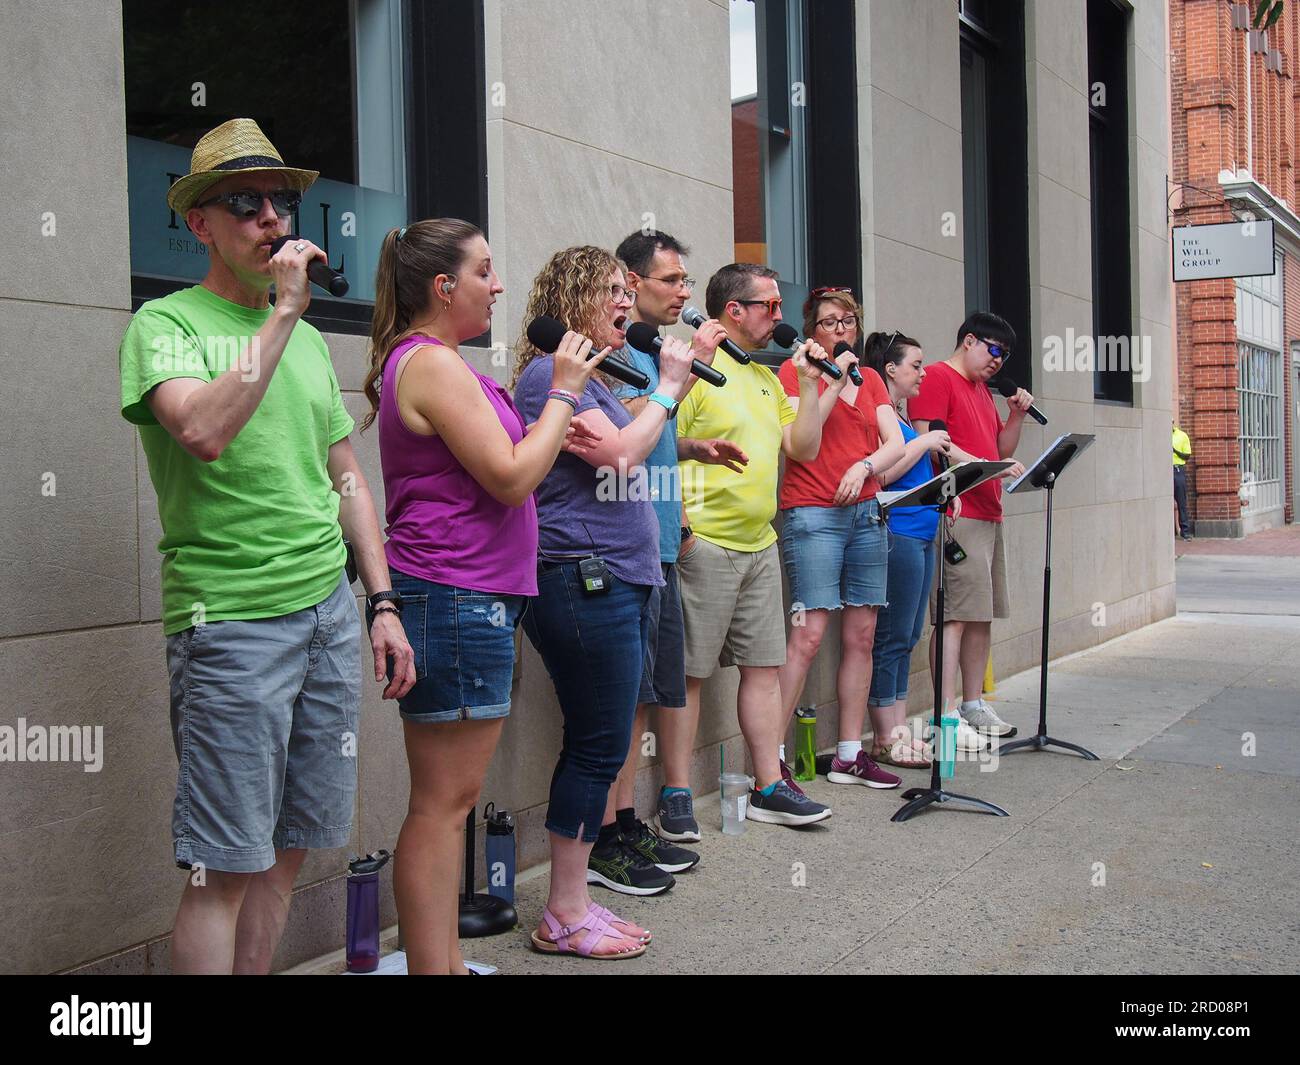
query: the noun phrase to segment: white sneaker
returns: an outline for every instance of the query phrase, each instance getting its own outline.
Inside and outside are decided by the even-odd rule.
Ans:
[[[973,727],[964,718],[959,721],[955,735],[955,745],[957,749],[967,752],[980,752],[990,747],[990,741]]]
[[[990,704],[981,699],[978,706],[972,710],[960,709],[960,715],[971,727],[986,735],[991,735],[1001,737],[1007,737],[1015,734],[1017,729],[1000,718]]]

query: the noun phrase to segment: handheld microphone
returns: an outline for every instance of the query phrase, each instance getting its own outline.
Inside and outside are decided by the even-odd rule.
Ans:
[[[772,338],[773,342],[782,347],[791,348],[799,343],[800,339],[796,330],[787,323],[783,322],[776,326]],[[838,381],[843,377],[843,373],[837,365],[827,359],[815,358],[809,355],[807,360],[817,367],[821,372]]]
[[[853,347],[847,341],[841,340],[836,345],[832,355],[832,359],[836,358],[846,351],[855,354]],[[861,386],[863,383],[863,379],[859,370],[858,366],[855,364],[850,366],[848,371],[850,379],[854,385]]]
[[[343,297],[348,291],[350,286],[345,276],[332,268],[325,262],[319,259],[312,259],[307,266],[307,273],[310,281],[336,297]],[[275,239],[270,246],[270,255],[274,256],[288,243],[303,239],[296,235],[286,235]]]
[[[732,341],[724,338],[718,346],[739,363],[746,364],[751,361],[751,356]],[[682,321],[697,330],[707,319],[705,315],[694,306],[687,306],[681,314]]]
[[[548,354],[554,354],[562,342],[567,329],[563,323],[551,316],[538,316],[528,326],[526,332],[529,341],[540,350]],[[600,369],[609,375],[636,388],[643,389],[649,386],[649,377],[611,354],[600,365]],[[587,357],[589,359],[602,350],[594,345]]]
[[[950,464],[947,454],[939,450],[935,456],[941,473],[947,470]],[[935,419],[929,422],[929,427],[928,431],[947,431],[946,423],[941,419]]]
[[[1018,387],[1012,379],[1004,377],[997,382],[998,392],[1005,398],[1011,398],[1016,394]],[[1028,415],[1041,425],[1048,425],[1048,419],[1037,407],[1031,404],[1027,411]]]
[[[627,329],[627,341],[637,349],[658,354],[661,348],[663,339],[653,327],[643,322],[632,322]],[[719,387],[726,384],[726,376],[700,360],[694,359],[692,363],[692,373],[708,384]]]

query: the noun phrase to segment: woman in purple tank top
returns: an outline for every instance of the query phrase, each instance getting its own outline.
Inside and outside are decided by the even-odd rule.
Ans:
[[[431,219],[391,231],[384,240],[376,276],[376,297],[364,390],[372,406],[362,430],[378,419],[388,536],[385,548],[394,590],[401,597],[373,608],[398,611],[415,657],[417,682],[399,702],[410,773],[410,805],[396,845],[394,891],[411,973],[466,974],[457,934],[463,825],[478,796],[510,706],[516,628],[528,596],[536,595],[537,515],[532,493],[564,449],[579,454],[600,441],[597,435],[569,419],[599,359],[588,363],[574,347],[556,358],[549,395],[532,426],[525,423],[505,389],[470,366],[459,353],[459,345],[490,330],[494,298],[503,291],[482,232],[458,219]]]

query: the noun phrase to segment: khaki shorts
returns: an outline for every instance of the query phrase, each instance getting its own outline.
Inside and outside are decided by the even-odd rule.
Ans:
[[[783,666],[786,645],[779,551],[776,542],[760,552],[742,552],[720,547],[698,536],[687,554],[679,556],[677,564],[685,632],[685,670],[688,677],[708,678],[718,666]]]
[[[944,568],[945,588],[945,621],[987,622],[1009,617],[1009,599],[1007,587],[1004,540],[1002,523],[958,517],[950,535],[966,551],[967,559],[956,565],[946,564]],[[932,584],[930,596],[930,618],[933,625],[936,617],[937,575]]]

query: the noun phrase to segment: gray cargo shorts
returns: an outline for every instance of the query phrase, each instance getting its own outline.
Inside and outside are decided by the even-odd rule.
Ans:
[[[344,575],[333,593],[320,604],[283,616],[252,620],[222,620],[199,625],[167,637],[173,738],[178,759],[177,791],[173,812],[174,856],[179,867],[253,873],[273,867],[276,849],[342,847],[349,842],[356,787],[356,754],[361,685],[360,622],[354,596]]]

